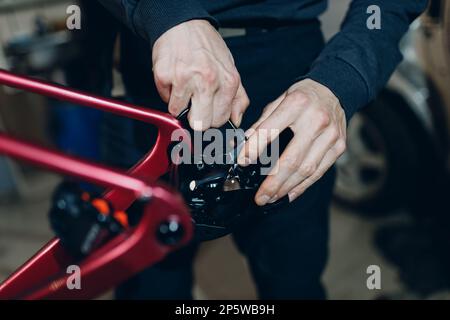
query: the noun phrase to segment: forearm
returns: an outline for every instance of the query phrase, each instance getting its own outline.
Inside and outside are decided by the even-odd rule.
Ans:
[[[398,45],[402,37],[406,33],[411,22],[425,10],[428,0],[402,0],[398,1],[386,0],[353,0],[340,32],[327,44],[324,50],[315,62],[306,78],[310,78],[326,86],[339,98],[348,119],[359,109],[375,98],[378,93],[388,80],[402,58]],[[372,5],[378,5],[381,10],[381,29],[368,29],[367,24],[368,15],[367,8]]]
[[[146,40],[153,46],[157,39],[165,32],[171,28],[183,22],[195,19],[202,19],[207,20],[215,26],[217,23],[202,6],[198,0],[104,0],[99,0],[113,15],[121,21],[137,35]]]

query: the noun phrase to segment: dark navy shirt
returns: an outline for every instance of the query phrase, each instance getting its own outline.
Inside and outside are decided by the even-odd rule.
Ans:
[[[353,0],[340,31],[327,45],[306,75],[299,74],[299,78],[310,78],[325,85],[339,98],[348,118],[374,98],[387,81],[402,57],[398,47],[401,38],[408,29],[409,24],[425,10],[429,0]],[[326,10],[328,0],[126,0],[99,0],[106,7],[135,33],[153,45],[160,35],[175,25],[193,19],[207,19],[215,26],[230,27],[261,27],[265,28],[294,25],[316,18]],[[381,29],[369,29],[366,22],[369,17],[368,8],[376,4],[381,10]],[[309,44],[299,42],[298,46],[306,46]]]

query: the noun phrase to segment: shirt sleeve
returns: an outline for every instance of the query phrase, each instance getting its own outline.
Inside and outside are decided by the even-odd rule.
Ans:
[[[202,19],[207,20],[217,28],[218,23],[204,8],[198,0],[98,0],[105,7],[117,18],[120,20],[136,34],[147,41],[153,46],[157,39],[165,32],[171,28],[181,23],[194,19]]]
[[[373,100],[388,80],[402,58],[399,48],[399,43],[402,37],[407,31],[411,22],[417,18],[427,7],[428,0],[353,0],[340,31],[326,46],[312,66],[309,73],[301,78],[309,78],[326,86],[338,97],[348,120],[359,109]],[[368,27],[367,22],[372,13],[368,8],[374,5],[378,6],[380,10],[380,29],[372,29]]]

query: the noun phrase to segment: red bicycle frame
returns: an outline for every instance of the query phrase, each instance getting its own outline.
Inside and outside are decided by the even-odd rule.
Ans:
[[[155,146],[132,168],[127,172],[123,172],[55,151],[43,148],[0,133],[0,153],[66,175],[108,188],[103,197],[112,204],[115,210],[126,211],[137,199],[147,201],[142,218],[137,226],[129,228],[105,244],[81,261],[75,261],[64,249],[57,238],[50,241],[29,260],[4,281],[0,286],[0,299],[45,299],[92,298],[117,285],[136,273],[161,260],[169,253],[190,240],[193,228],[188,210],[181,197],[173,190],[156,182],[157,178],[169,171],[170,165],[167,151],[171,143],[171,133],[177,129],[182,129],[182,125],[173,117],[164,113],[147,109],[111,99],[107,99],[26,77],[16,75],[0,69],[0,84],[32,92],[38,94],[97,109],[152,124],[158,128],[158,136]],[[163,222],[177,222],[185,231],[183,237],[177,246],[164,245],[157,240],[157,229]],[[81,289],[69,289],[66,283],[71,275],[66,273],[68,265],[76,264],[80,267]],[[182,139],[189,139],[187,135]]]

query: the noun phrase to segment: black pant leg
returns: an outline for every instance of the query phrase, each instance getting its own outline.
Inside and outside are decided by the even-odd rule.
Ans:
[[[288,206],[275,212],[256,223],[235,233],[234,238],[241,252],[246,256],[261,299],[326,299],[325,291],[321,283],[321,277],[327,261],[328,251],[329,225],[329,209],[334,181],[334,170],[331,170],[318,182],[305,192],[305,194]]]
[[[164,260],[136,275],[121,285],[116,290],[115,295],[116,299],[127,300],[144,300],[146,299],[159,300],[173,299],[178,300],[192,300],[193,274],[193,262],[197,249],[197,244],[192,244],[184,248],[171,254]]]

